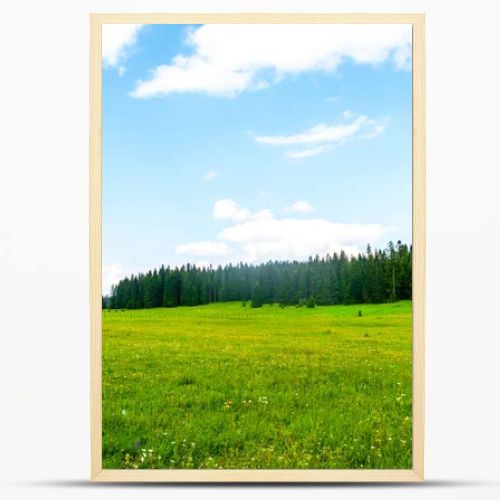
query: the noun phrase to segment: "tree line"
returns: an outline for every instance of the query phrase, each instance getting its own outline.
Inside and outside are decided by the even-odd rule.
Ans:
[[[351,257],[342,252],[324,257],[311,257],[305,262],[291,261],[271,261],[256,265],[243,263],[207,268],[189,264],[178,267],[164,267],[125,278],[112,287],[110,295],[103,298],[103,308],[118,309],[130,309],[164,307],[192,306],[217,302],[242,301],[245,305],[248,300],[253,308],[276,302],[284,306],[291,305],[324,305],[389,302],[412,298],[412,247],[398,241],[396,246],[390,241],[386,249],[373,251],[369,245],[365,252]]]

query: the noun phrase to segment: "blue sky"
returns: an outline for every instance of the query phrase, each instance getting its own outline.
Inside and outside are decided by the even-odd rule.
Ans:
[[[389,240],[411,242],[411,26],[331,26],[236,26],[120,25],[103,27],[103,292],[124,275],[160,266],[191,262],[214,265],[240,261],[257,262],[279,258],[298,259],[343,249],[350,253],[365,249],[367,243],[383,248]]]

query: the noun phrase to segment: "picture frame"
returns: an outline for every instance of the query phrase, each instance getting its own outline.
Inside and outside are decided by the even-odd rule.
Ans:
[[[330,482],[416,482],[424,480],[424,339],[425,317],[425,222],[426,218],[425,185],[425,14],[352,13],[282,14],[278,13],[260,14],[217,14],[185,13],[180,14],[96,13],[90,15],[90,77],[89,222],[90,308],[90,354],[91,376],[90,392],[91,410],[91,480],[102,482],[200,482],[204,483],[223,482],[276,482],[299,483]],[[141,24],[294,24],[380,24],[411,24],[413,28],[412,119],[413,162],[412,179],[413,297],[412,330],[413,387],[412,398],[412,469],[404,470],[319,470],[315,469],[251,470],[179,470],[175,469],[123,470],[102,469],[102,316],[101,312],[102,286],[102,76],[101,37],[102,24]]]

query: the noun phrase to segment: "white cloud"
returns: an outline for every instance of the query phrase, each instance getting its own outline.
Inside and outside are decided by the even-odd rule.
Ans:
[[[111,290],[111,286],[116,284],[127,275],[119,263],[114,263],[110,265],[103,265],[102,270],[102,295],[109,295]]]
[[[378,224],[345,224],[332,222],[324,219],[299,219],[287,218],[256,221],[250,221],[232,226],[225,229],[219,234],[219,239],[238,246],[242,254],[241,260],[252,262],[260,262],[270,260],[303,260],[311,256],[338,253],[342,250],[348,254],[355,254],[365,249],[366,245],[378,241],[383,234],[384,228]]]
[[[110,67],[117,67],[127,57],[127,51],[135,45],[139,31],[142,29],[143,25],[133,24],[103,24],[102,29],[102,57],[104,65]],[[119,69],[120,77],[124,74],[125,69],[122,65]]]
[[[323,145],[325,146],[320,146],[316,148],[311,148],[298,151],[289,151],[285,153],[285,156],[291,159],[295,159],[300,160],[305,158],[317,156],[331,149],[331,146]]]
[[[282,135],[268,136],[256,136],[255,140],[260,143],[273,146],[315,144],[325,142],[337,142],[345,139],[356,133],[367,119],[364,115],[349,124],[329,125],[321,123],[301,133],[286,136]]]
[[[404,44],[397,48],[394,52],[393,57],[394,63],[398,69],[405,70],[411,70],[412,66],[412,48],[411,44]]]
[[[223,199],[215,202],[213,212],[213,218],[217,220],[228,220],[234,222],[241,222],[251,220],[262,220],[271,219],[273,216],[272,212],[266,209],[253,213],[245,208],[240,208],[232,199]]]
[[[194,255],[197,256],[224,256],[230,254],[230,249],[227,244],[223,242],[207,241],[198,241],[180,245],[175,248],[177,253]]]
[[[211,170],[207,172],[204,177],[204,180],[208,181],[212,181],[213,180],[218,176],[218,172],[213,170]]]
[[[143,98],[179,92],[201,92],[218,96],[231,97],[245,91],[265,88],[287,76],[307,71],[320,71],[333,73],[347,58],[359,64],[379,64],[390,58],[397,69],[405,69],[411,66],[411,46],[412,34],[411,25],[353,24],[322,24],[318,25],[296,24],[254,24],[226,25],[208,24],[188,31],[185,41],[192,53],[189,57],[178,53],[171,62],[154,68],[149,79],[140,81],[130,95],[139,98]]]
[[[355,137],[366,139],[375,137],[384,131],[387,123],[387,118],[380,120],[373,119],[363,115],[353,117],[352,113],[345,110],[341,117],[342,123],[330,124],[320,123],[302,132],[289,135],[261,135],[255,136],[256,142],[274,147],[278,146],[303,146],[304,149],[293,151],[286,151],[285,156],[294,159],[301,159],[318,155]]]
[[[291,209],[292,212],[301,213],[309,213],[313,211],[314,209],[312,205],[308,202],[303,200],[299,200],[292,204]]]
[[[270,260],[305,260],[312,256],[345,252],[350,255],[365,251],[367,244],[375,245],[389,228],[376,224],[351,224],[339,223],[320,218],[308,219],[291,217],[280,219],[274,218],[270,210],[263,210],[268,216],[260,218],[248,210],[240,207],[232,200],[218,200],[223,203],[219,206],[221,219],[227,220],[234,223],[220,231],[214,241],[188,243],[177,247],[177,252],[198,256],[212,256],[220,265],[228,261],[224,257],[231,255],[231,262],[264,262]],[[294,203],[290,209],[300,213],[310,212],[313,208],[308,202],[301,200]],[[197,264],[206,266],[215,262],[202,261]]]

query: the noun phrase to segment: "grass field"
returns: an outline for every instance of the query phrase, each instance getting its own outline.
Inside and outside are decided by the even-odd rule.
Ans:
[[[411,468],[411,353],[411,301],[391,304],[317,307],[313,309],[289,307],[282,309],[277,305],[254,309],[239,303],[221,303],[195,307],[103,312],[103,468],[385,468]]]

